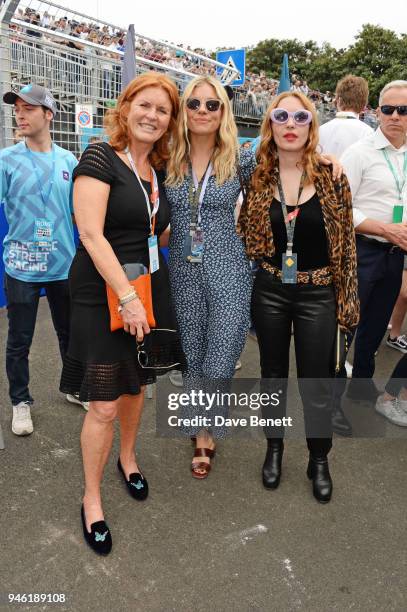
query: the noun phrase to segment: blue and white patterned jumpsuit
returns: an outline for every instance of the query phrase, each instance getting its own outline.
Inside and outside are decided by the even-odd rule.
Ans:
[[[169,246],[169,265],[171,288],[183,349],[187,360],[187,371],[184,376],[186,387],[189,379],[231,379],[238,359],[244,346],[250,322],[250,304],[252,285],[250,268],[241,238],[236,233],[234,215],[235,206],[241,189],[238,175],[218,187],[215,176],[209,178],[201,209],[201,226],[204,237],[204,251],[202,264],[185,262],[184,244],[190,225],[189,177],[185,178],[181,186],[165,188],[170,206],[170,218],[171,230]],[[256,164],[253,151],[242,150],[240,160],[241,173],[245,182],[249,181]]]

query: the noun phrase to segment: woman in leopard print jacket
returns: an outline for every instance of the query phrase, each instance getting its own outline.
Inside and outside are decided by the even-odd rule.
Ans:
[[[334,181],[330,167],[321,165],[318,153],[318,123],[314,108],[304,94],[286,91],[275,98],[266,113],[261,130],[261,141],[257,155],[258,165],[254,173],[247,201],[243,205],[239,221],[239,231],[245,241],[247,256],[260,262],[255,282],[252,300],[252,314],[259,342],[262,382],[263,388],[270,392],[281,390],[279,407],[263,411],[268,425],[265,429],[268,445],[263,471],[263,483],[267,488],[276,489],[280,482],[284,427],[275,427],[273,419],[285,417],[286,413],[290,340],[293,327],[299,388],[303,406],[308,449],[310,454],[307,475],[313,482],[313,493],[318,502],[325,503],[331,499],[332,486],[327,457],[332,445],[331,407],[332,401],[332,365],[337,325],[344,331],[353,329],[358,324],[359,308],[357,292],[355,236],[353,227],[351,194],[346,176]]]

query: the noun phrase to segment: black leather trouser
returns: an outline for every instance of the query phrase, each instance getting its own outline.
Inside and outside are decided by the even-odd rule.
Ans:
[[[262,386],[271,389],[273,379],[279,379],[279,388],[284,387],[278,407],[267,409],[267,417],[281,418],[285,416],[287,397],[286,393],[289,370],[289,354],[292,325],[294,330],[294,340],[299,388],[304,410],[305,428],[309,450],[314,457],[325,457],[332,447],[331,413],[332,399],[332,359],[336,328],[336,303],[333,285],[323,286],[308,284],[283,284],[270,273],[261,268],[257,273],[254,286],[252,301],[252,315],[256,330],[260,353]],[[276,431],[273,427],[274,432],[271,436],[266,432],[266,437],[283,437],[283,430]]]

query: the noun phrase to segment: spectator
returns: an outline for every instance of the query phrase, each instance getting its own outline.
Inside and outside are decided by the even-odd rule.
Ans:
[[[67,348],[69,332],[69,294],[67,278],[74,251],[74,243],[71,213],[71,176],[77,162],[72,154],[52,143],[50,132],[50,125],[57,111],[56,103],[50,91],[38,85],[32,84],[24,87],[17,93],[10,91],[2,97],[5,103],[14,105],[18,132],[26,140],[0,152],[1,191],[0,200],[5,202],[5,212],[9,227],[4,243],[5,287],[7,302],[9,327],[6,351],[6,367],[13,410],[12,430],[15,435],[27,435],[32,433],[33,425],[30,409],[33,399],[29,391],[29,366],[28,357],[35,326],[40,290],[45,288],[55,330],[58,337],[60,353],[63,359]]]
[[[347,75],[338,82],[336,89],[335,96],[337,111],[335,118],[321,126],[320,131],[320,143],[323,152],[331,153],[339,158],[348,146],[368,135],[372,133],[372,129],[364,123],[359,120],[359,115],[366,106],[368,98],[368,83],[364,78],[352,75]]]
[[[293,329],[296,353],[298,383],[303,406],[309,458],[307,475],[313,482],[313,494],[319,503],[330,502],[332,486],[328,463],[328,455],[332,446],[331,409],[331,389],[327,381],[332,375],[332,353],[338,323],[343,330],[350,330],[357,324],[359,313],[357,293],[355,236],[352,224],[352,207],[350,190],[346,176],[335,182],[332,170],[323,166],[317,153],[318,127],[311,102],[301,92],[283,92],[272,102],[263,121],[259,150],[257,155],[258,165],[254,173],[247,202],[243,205],[239,224],[249,258],[262,262],[256,275],[252,297],[252,314],[260,349],[262,388],[268,393],[275,392],[280,396],[276,406],[263,412],[264,417],[284,419],[287,400],[287,380],[289,372],[289,351]],[[263,468],[263,483],[266,488],[276,489],[280,484],[284,428],[266,427],[267,450]]]
[[[390,323],[390,332],[386,342],[387,346],[398,350],[403,353],[407,353],[407,336],[401,331],[407,309],[407,284],[406,255],[405,257],[403,275],[401,289],[395,305],[393,311]]]
[[[184,361],[170,303],[168,273],[163,256],[157,250],[158,266],[151,270],[152,296],[157,327],[154,333],[150,329],[145,308],[129,279],[137,279],[136,272],[126,274],[122,266],[134,269],[149,265],[148,237],[155,235],[157,240],[169,224],[169,209],[164,190],[162,169],[168,154],[168,142],[173,131],[179,103],[176,88],[168,77],[151,72],[134,79],[121,94],[117,107],[106,116],[106,130],[110,138],[109,143],[94,144],[87,148],[74,175],[74,191],[75,211],[82,240],[78,247],[70,272],[72,315],[72,330],[61,379],[61,389],[72,393],[76,390],[91,402],[89,411],[85,418],[81,438],[85,479],[85,489],[81,512],[84,538],[96,553],[107,554],[111,551],[111,536],[104,519],[100,487],[104,468],[111,450],[116,416],[120,422],[120,452],[117,464],[127,490],[134,499],[145,500],[148,494],[148,483],[136,461],[135,446],[144,400],[144,385],[154,381],[159,372],[183,365]],[[106,290],[107,283],[120,299],[120,315],[123,327],[111,333]],[[151,342],[155,367],[143,368],[136,340]],[[152,133],[147,123],[153,120],[157,127]],[[100,538],[100,531],[108,537]]]
[[[378,114],[380,127],[372,134],[348,148],[341,157],[352,189],[354,212],[354,223],[357,235],[358,277],[361,317],[356,336],[352,379],[348,389],[348,396],[354,399],[376,400],[378,393],[372,379],[375,368],[375,354],[385,333],[394,306],[400,291],[404,261],[404,252],[407,248],[407,225],[401,222],[403,208],[407,203],[406,177],[407,145],[406,139],[407,125],[407,81],[398,80],[388,83],[380,93]]]

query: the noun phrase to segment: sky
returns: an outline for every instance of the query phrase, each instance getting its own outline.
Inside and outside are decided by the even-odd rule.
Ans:
[[[129,23],[134,23],[136,33],[176,43],[181,43],[212,50],[218,48],[237,48],[250,46],[268,38],[296,38],[302,41],[314,40],[320,43],[326,41],[338,48],[345,47],[352,43],[355,36],[366,22],[393,30],[398,33],[407,32],[407,0],[393,0],[388,4],[383,0],[339,0],[267,0],[234,0],[229,2],[212,0],[152,0],[148,2],[136,0],[86,0],[57,0],[59,4],[126,28]]]

